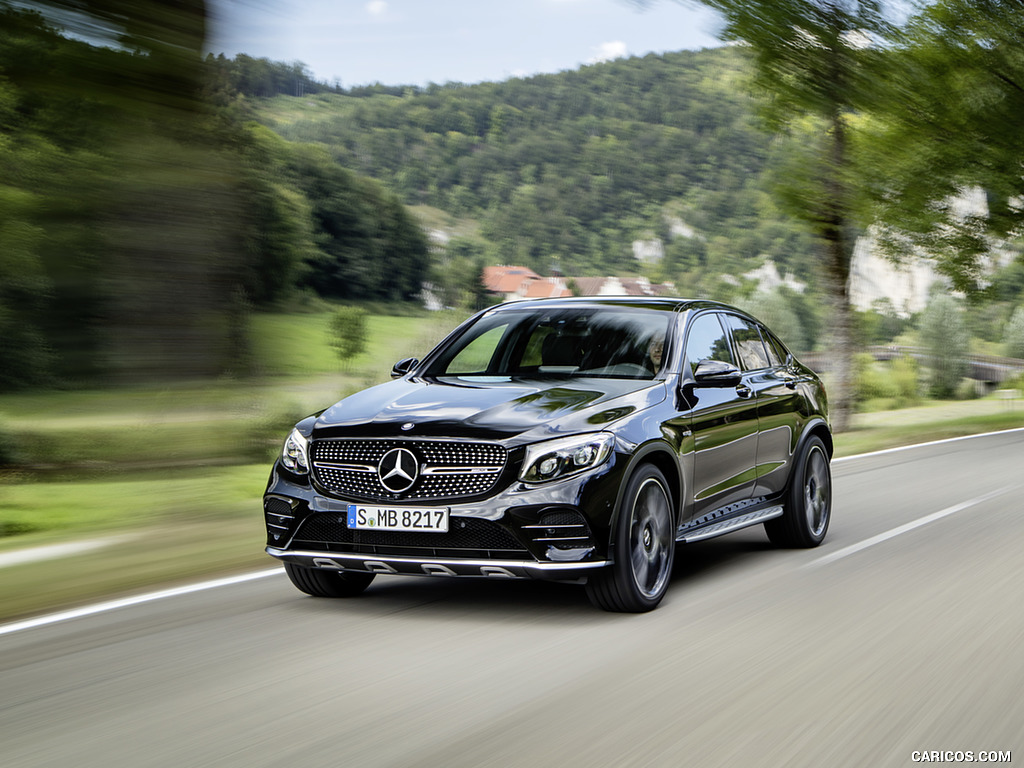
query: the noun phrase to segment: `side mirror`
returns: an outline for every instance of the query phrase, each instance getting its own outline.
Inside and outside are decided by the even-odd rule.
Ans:
[[[393,367],[391,373],[391,378],[399,378],[408,374],[420,361],[416,358],[406,358],[397,362]]]
[[[727,387],[739,385],[741,379],[741,373],[735,365],[722,361],[706,359],[699,362],[694,372],[694,378],[697,386],[712,387]]]

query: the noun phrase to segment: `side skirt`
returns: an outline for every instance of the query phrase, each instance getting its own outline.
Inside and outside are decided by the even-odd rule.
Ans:
[[[741,511],[736,514],[725,517],[717,513],[713,513],[699,520],[693,521],[677,530],[676,541],[690,543],[712,538],[729,533],[779,517],[783,514],[783,507],[779,503],[749,511]]]

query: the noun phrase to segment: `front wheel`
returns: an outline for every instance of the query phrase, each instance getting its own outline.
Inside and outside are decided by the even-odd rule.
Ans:
[[[586,584],[588,596],[597,607],[614,612],[647,612],[657,607],[666,592],[671,575],[675,549],[674,516],[667,483],[661,472],[652,465],[645,465],[637,470],[630,479],[623,497],[616,525],[612,564],[591,575]]]
[[[803,447],[786,495],[783,515],[764,524],[768,536],[773,545],[785,547],[810,548],[818,546],[824,539],[830,522],[832,498],[832,486],[829,459],[823,442],[818,436],[809,438]]]
[[[337,571],[306,567],[287,562],[284,565],[287,574],[293,585],[301,591],[315,597],[352,597],[363,592],[374,579],[375,574],[351,571]]]

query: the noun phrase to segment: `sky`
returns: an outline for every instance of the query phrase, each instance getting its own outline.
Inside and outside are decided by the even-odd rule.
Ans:
[[[378,82],[390,85],[456,82],[472,83],[560,71],[620,57],[717,46],[718,18],[701,6],[676,0],[649,0],[642,9],[635,0],[326,0],[213,0],[214,23],[209,50],[231,56],[241,53],[283,62],[301,61],[307,65],[316,79],[348,87]]]

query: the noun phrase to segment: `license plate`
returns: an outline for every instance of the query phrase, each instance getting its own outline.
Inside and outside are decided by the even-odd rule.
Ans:
[[[427,509],[405,508],[359,505],[348,505],[347,528],[358,530],[376,530],[406,532],[448,532],[449,508],[431,508]]]

